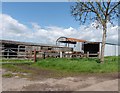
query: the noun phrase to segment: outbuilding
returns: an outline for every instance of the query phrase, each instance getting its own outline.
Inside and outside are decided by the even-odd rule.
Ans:
[[[63,44],[68,47],[73,47],[73,51],[82,52],[86,55],[87,55],[88,53],[89,57],[94,57],[99,56],[99,55],[101,51],[101,47],[102,43],[100,42],[92,42],[80,39],[73,38],[61,37],[57,39],[56,42],[57,45],[61,45],[61,43],[65,43]],[[118,56],[118,51],[119,45],[118,44],[106,43],[105,46],[105,51],[104,56]]]

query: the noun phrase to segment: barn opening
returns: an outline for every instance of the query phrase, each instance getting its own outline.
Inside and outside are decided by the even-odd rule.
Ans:
[[[5,58],[10,57],[17,57],[18,45],[14,44],[4,44],[4,51],[5,49],[4,53],[4,57],[7,57]]]
[[[83,43],[82,48],[85,54],[87,54],[87,52],[89,52],[89,56],[92,57],[97,57],[98,55],[98,54],[100,47],[100,43],[95,42],[93,43],[85,43],[87,42]]]

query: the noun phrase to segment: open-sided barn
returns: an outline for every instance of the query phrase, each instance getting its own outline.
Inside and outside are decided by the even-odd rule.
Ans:
[[[19,57],[17,56],[21,57],[20,56],[32,55],[32,54],[34,51],[34,49],[39,52],[49,52],[47,51],[52,52],[58,52],[63,51],[61,52],[69,51],[73,51],[73,49],[71,48],[66,47],[62,47],[54,45],[42,44],[35,43],[23,42],[16,41],[4,40],[0,40],[0,43],[1,47],[0,48],[1,56],[6,57]]]
[[[82,52],[87,55],[87,52],[91,58],[92,57],[99,56],[99,55],[101,51],[101,47],[102,43],[100,42],[92,42],[80,39],[73,38],[61,37],[56,40],[56,44],[59,45],[62,43],[66,44],[65,45],[65,46],[70,47],[72,45],[74,45],[73,51]],[[106,43],[105,48],[105,56],[118,56],[118,51],[119,45],[117,44]]]
[[[33,57],[34,51],[34,50],[37,51],[37,55],[38,53],[45,54],[46,54],[47,57],[99,57],[99,55],[101,51],[101,42],[90,42],[85,40],[73,38],[61,37],[56,40],[56,45],[41,44],[37,43],[23,42],[16,41],[4,40],[0,40],[0,44],[1,46],[0,48],[1,56],[4,57],[10,58],[15,57]],[[105,48],[105,56],[118,56],[119,54],[118,55],[118,50],[119,46],[116,44],[106,43]],[[65,46],[61,46],[62,43]],[[40,55],[39,56],[40,58]]]

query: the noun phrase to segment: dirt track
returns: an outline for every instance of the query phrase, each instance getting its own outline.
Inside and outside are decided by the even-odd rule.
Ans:
[[[91,79],[89,79],[85,81],[74,81],[75,78],[71,77],[67,78],[66,78],[59,80],[55,80],[51,79],[50,81],[50,79],[46,81],[44,81],[37,83],[32,84],[24,87],[23,90],[26,91],[26,90],[29,91],[27,90],[33,91],[37,91],[35,90],[41,91],[45,91],[43,90],[48,91],[118,91],[118,80],[116,79],[117,80],[112,80],[101,82],[100,82],[96,84],[96,81]]]
[[[79,91],[118,91],[118,79],[114,79],[116,80],[110,80],[98,83],[99,84],[92,85],[88,87],[78,90]]]
[[[83,76],[85,75],[79,75],[81,76],[69,77],[61,78],[57,79],[53,78],[42,79],[38,80],[39,79],[33,80],[31,80],[31,81],[26,78],[15,77],[9,78],[2,78],[2,90],[5,91],[118,91],[118,79],[117,79],[115,75],[115,77],[111,76],[110,78],[110,76],[106,77],[108,76],[104,76],[100,77],[102,76],[89,75]],[[3,69],[3,73],[5,72]]]

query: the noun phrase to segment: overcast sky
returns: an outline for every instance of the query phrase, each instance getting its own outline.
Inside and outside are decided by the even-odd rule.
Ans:
[[[0,34],[2,34],[0,37],[0,39],[9,40],[14,40],[28,42],[40,43],[51,44],[55,44],[56,39],[62,36],[75,38],[88,40],[91,41],[97,41],[95,42],[101,41],[102,35],[102,29],[97,29],[92,25],[97,23],[94,22],[90,22],[90,24],[80,25],[79,26],[79,22],[76,22],[70,13],[70,6],[75,4],[73,3],[52,3],[54,2],[47,3],[49,2],[45,3],[40,2],[38,3],[14,3],[8,3],[8,2],[2,4],[2,14],[0,14],[0,19],[2,19],[2,24],[0,24]],[[107,42],[113,43],[117,43],[118,41],[118,25],[113,26],[109,23],[108,22]]]

